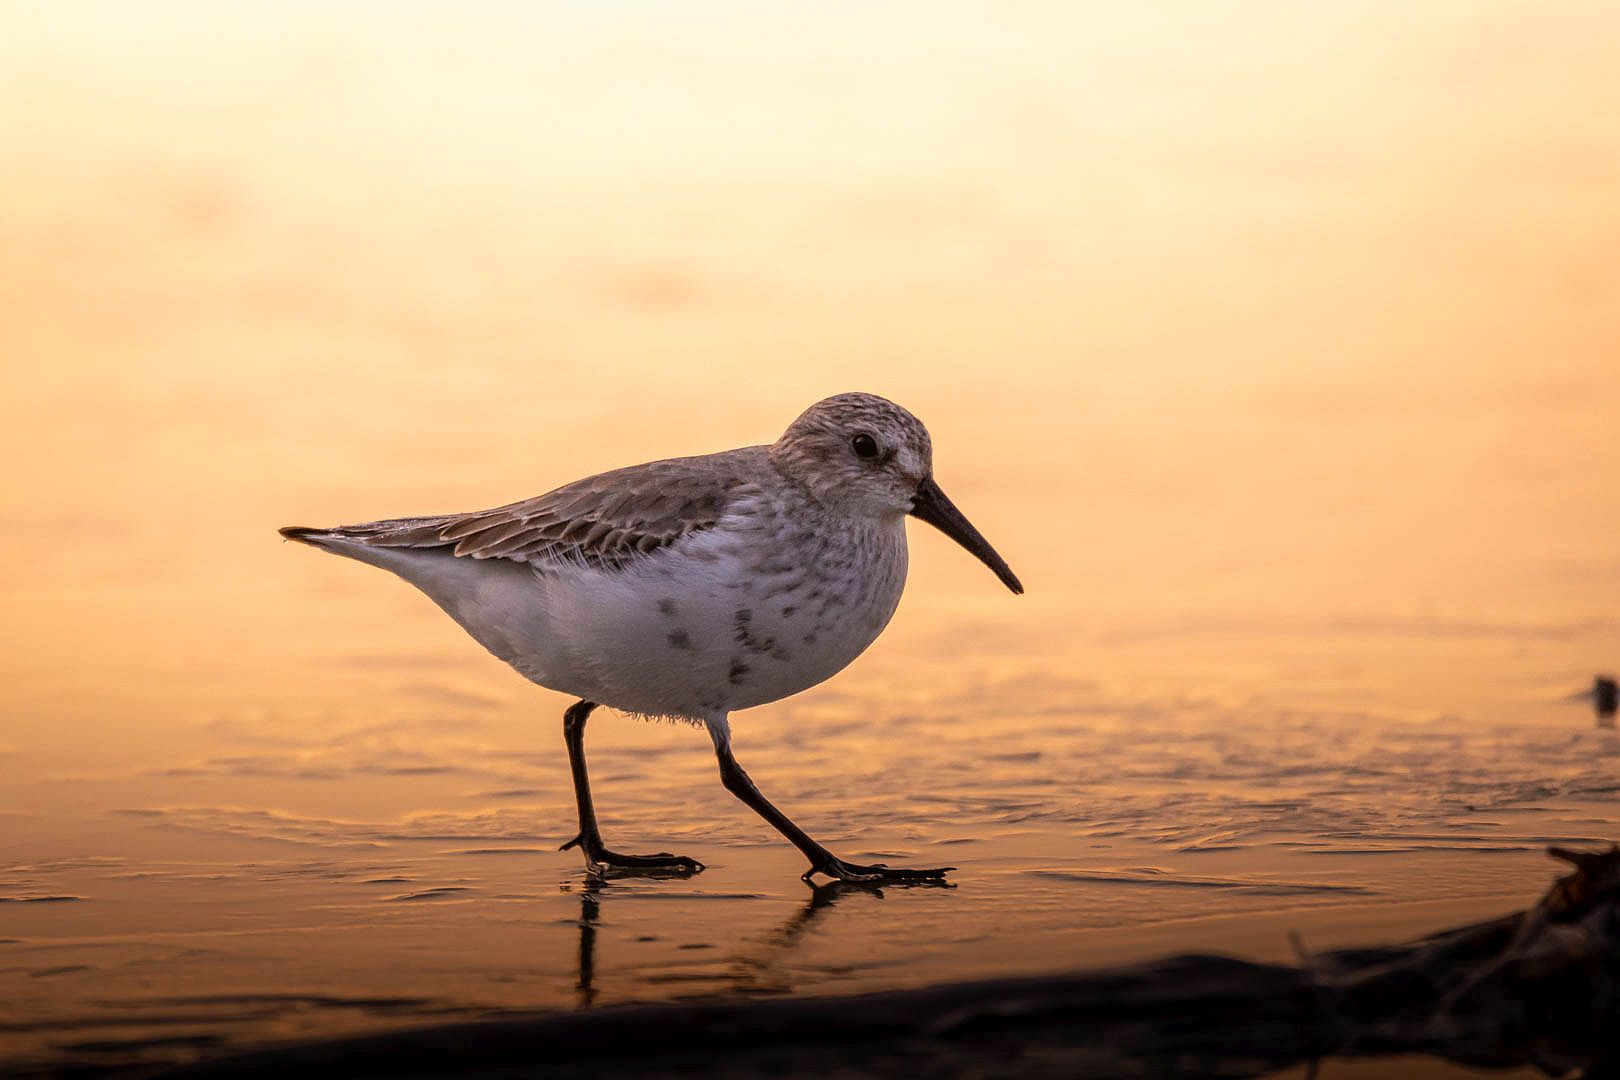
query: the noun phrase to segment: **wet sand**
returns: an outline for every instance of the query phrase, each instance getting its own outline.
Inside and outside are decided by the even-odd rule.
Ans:
[[[787,731],[742,736],[753,772],[820,837],[854,857],[957,865],[950,887],[816,892],[796,881],[799,857],[718,788],[701,732],[613,719],[592,730],[605,828],[616,844],[693,853],[710,867],[695,877],[587,879],[575,854],[555,851],[571,833],[565,760],[543,748],[471,752],[470,735],[502,726],[492,718],[412,736],[432,766],[387,765],[369,735],[338,734],[298,742],[231,731],[213,755],[136,776],[49,778],[26,787],[61,808],[49,816],[21,811],[1,883],[8,1056],[22,1063],[177,1061],[271,1042],[502,1015],[504,1011],[727,996],[842,994],[972,978],[1099,967],[1194,950],[1290,962],[1298,935],[1309,950],[1396,940],[1516,909],[1553,876],[1545,844],[1596,844],[1620,832],[1612,775],[1620,744],[1576,704],[1548,702],[1516,722],[1384,720],[1249,709],[1238,726],[1222,706],[1113,701],[1077,686],[1061,694],[1049,685],[1042,708],[976,719],[967,703],[1001,696],[940,689],[936,705],[896,714],[872,703],[862,725],[846,719],[856,695],[787,706]],[[318,808],[363,786],[418,809],[342,816]]]

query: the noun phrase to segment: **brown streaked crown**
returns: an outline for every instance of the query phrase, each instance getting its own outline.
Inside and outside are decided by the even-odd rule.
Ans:
[[[907,513],[919,484],[932,471],[932,445],[927,429],[913,414],[885,398],[865,393],[844,393],[817,402],[797,418],[770,449],[771,459],[783,473],[807,487],[823,503],[849,512],[884,516]],[[862,458],[852,448],[854,438],[864,435],[873,438],[878,451],[873,458]]]

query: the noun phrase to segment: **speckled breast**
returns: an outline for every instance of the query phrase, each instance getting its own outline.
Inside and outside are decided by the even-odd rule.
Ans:
[[[723,525],[622,573],[578,576],[559,582],[547,608],[570,628],[568,655],[554,655],[527,666],[534,681],[626,711],[701,720],[781,699],[822,682],[850,663],[880,634],[895,611],[905,583],[907,560],[904,521],[832,523],[769,513]]]

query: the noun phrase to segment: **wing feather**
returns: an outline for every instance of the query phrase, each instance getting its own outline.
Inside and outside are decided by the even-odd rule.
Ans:
[[[612,568],[714,526],[724,515],[728,505],[770,465],[765,447],[751,447],[725,453],[647,463],[588,477],[539,496],[497,508],[461,514],[371,522],[329,530],[329,534],[381,547],[444,549],[458,557],[478,559],[501,558],[541,565],[571,561]]]

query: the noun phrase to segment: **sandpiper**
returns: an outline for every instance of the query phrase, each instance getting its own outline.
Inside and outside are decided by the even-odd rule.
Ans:
[[[537,684],[579,698],[564,714],[564,732],[576,794],[580,833],[563,848],[580,847],[589,867],[703,869],[695,859],[670,854],[626,855],[607,849],[599,835],[582,748],[586,720],[598,703],[633,714],[704,724],[713,740],[723,785],[775,827],[809,859],[806,880],[818,872],[847,882],[940,880],[950,868],[906,869],[846,862],[815,841],[762,795],[732,754],[729,714],[781,699],[823,682],[859,656],[885,628],[900,600],[907,572],[906,515],[932,524],[984,562],[1014,594],[1024,591],[1013,571],[935,484],[929,432],[910,412],[879,396],[850,392],[821,400],[798,417],[774,444],[643,464],[592,476],[527,500],[485,511],[381,521],[326,529],[283,527],[282,536],[389,570],[427,594],[485,648]]]

